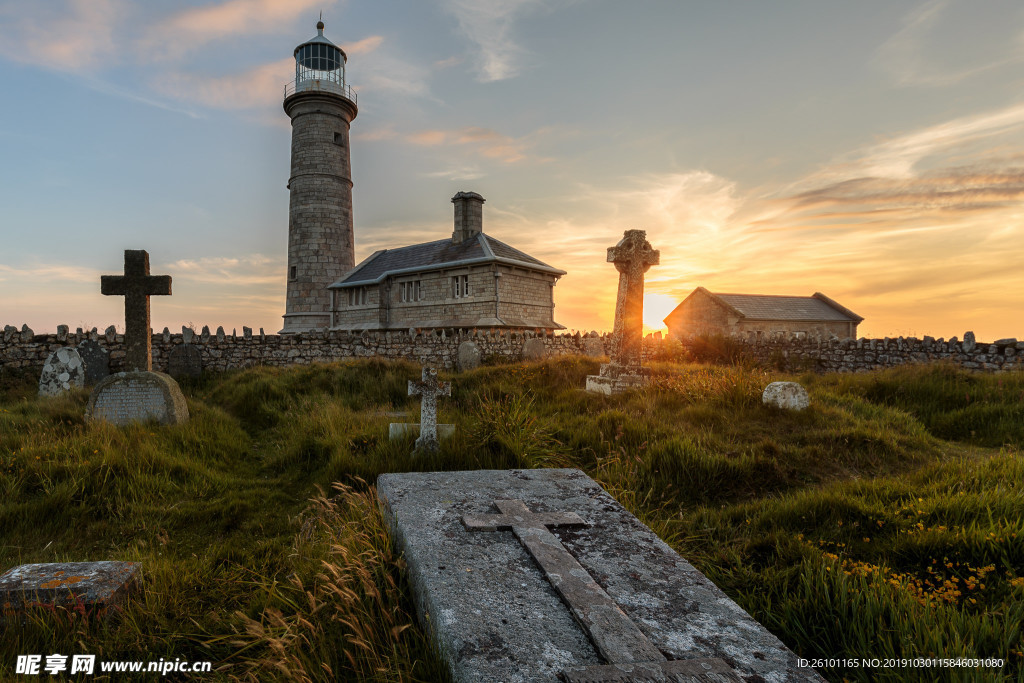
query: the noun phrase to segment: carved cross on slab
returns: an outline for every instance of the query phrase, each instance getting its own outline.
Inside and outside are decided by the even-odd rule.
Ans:
[[[149,295],[171,295],[171,276],[150,276],[149,255],[145,250],[124,250],[124,276],[101,275],[101,294],[106,295],[120,295],[125,297],[125,323],[126,371],[152,371],[152,340]]]
[[[439,447],[437,432],[437,395],[451,396],[451,386],[449,382],[438,382],[436,369],[424,367],[422,371],[421,381],[417,382],[409,380],[408,385],[408,396],[418,395],[422,396],[421,403],[420,434],[416,441],[416,448],[435,452]]]
[[[589,526],[574,512],[531,512],[522,500],[495,500],[494,504],[502,514],[466,515],[461,520],[468,531],[511,530],[531,555],[607,664],[563,671],[562,677],[567,683],[664,681],[727,682],[740,680],[730,667],[720,659],[698,659],[669,661],[589,574],[548,528],[558,526]]]
[[[618,338],[611,359],[612,363],[628,366],[640,366],[643,323],[643,308],[644,274],[653,265],[658,265],[660,261],[660,251],[654,250],[646,238],[646,232],[642,230],[627,230],[616,246],[607,248],[607,262],[613,263],[620,274],[616,308],[615,330]]]

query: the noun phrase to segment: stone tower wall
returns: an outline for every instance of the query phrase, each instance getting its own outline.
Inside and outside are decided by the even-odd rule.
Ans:
[[[349,128],[357,112],[355,104],[343,96],[327,92],[300,92],[287,98],[284,104],[286,112],[292,120],[292,141],[291,160],[286,310],[283,332],[290,332],[329,327],[330,322],[330,294],[327,288],[354,267],[354,248]]]

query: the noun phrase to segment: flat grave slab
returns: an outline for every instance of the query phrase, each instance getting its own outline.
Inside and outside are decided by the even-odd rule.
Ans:
[[[519,683],[538,681],[703,681],[823,681],[813,669],[797,667],[797,656],[622,507],[593,480],[575,469],[382,474],[376,483],[381,508],[408,566],[419,615],[447,662],[456,681]]]
[[[69,608],[81,608],[94,613],[103,614],[112,608],[117,608],[129,593],[141,587],[141,572],[139,563],[115,561],[94,562],[44,563],[22,565],[14,568],[0,576],[0,607],[5,615],[33,606],[57,606]]]

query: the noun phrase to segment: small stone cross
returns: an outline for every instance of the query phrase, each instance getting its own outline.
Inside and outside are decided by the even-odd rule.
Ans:
[[[101,276],[101,291],[103,295],[120,295],[125,297],[125,321],[126,371],[152,371],[152,338],[149,295],[171,295],[171,276],[156,276],[150,275],[148,251],[142,250],[124,250],[124,276],[106,275]]]
[[[608,248],[607,261],[613,263],[620,275],[616,306],[615,324],[616,342],[612,351],[611,361],[615,364],[638,368],[641,363],[643,316],[644,273],[652,266],[660,263],[660,251],[654,250],[646,238],[646,232],[642,230],[626,230],[623,238],[616,246]]]
[[[421,403],[420,432],[416,442],[416,450],[438,451],[439,446],[437,431],[437,395],[451,396],[451,385],[447,382],[439,382],[437,378],[437,370],[432,368],[424,367],[422,371],[422,377],[420,382],[408,381],[408,395],[413,396],[418,395],[422,396]]]
[[[563,671],[560,679],[570,682],[686,680],[723,682],[740,680],[725,662],[719,659],[698,659],[669,661],[582,566],[548,528],[558,526],[589,526],[580,516],[572,512],[532,512],[522,500],[494,500],[494,504],[502,514],[464,515],[462,521],[467,531],[488,531],[511,530],[531,555],[607,664]]]

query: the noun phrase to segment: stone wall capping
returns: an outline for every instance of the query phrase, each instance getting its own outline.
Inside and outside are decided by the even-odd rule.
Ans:
[[[204,370],[213,372],[256,365],[281,366],[373,356],[435,363],[439,368],[454,369],[459,361],[458,347],[464,341],[473,339],[483,357],[519,358],[525,341],[532,340],[544,348],[544,356],[575,354],[588,356],[603,355],[613,337],[607,333],[557,332],[525,330],[495,330],[488,328],[450,328],[442,338],[440,329],[365,330],[361,331],[327,330],[303,334],[268,335],[261,327],[259,336],[244,326],[242,335],[225,335],[221,341],[210,336],[201,347]],[[734,337],[745,353],[766,364],[781,359],[793,371],[815,370],[821,372],[862,371],[919,362],[948,361],[968,369],[990,372],[1024,369],[1024,340],[1011,343],[983,343],[963,348],[954,340],[906,342],[900,347],[898,338],[862,338],[855,340],[822,340],[810,335],[795,337],[790,334]],[[59,340],[63,330],[37,335],[7,324],[0,335],[0,367],[41,367],[49,354],[64,343]],[[152,334],[154,371],[166,371],[171,350],[196,339],[195,330],[183,326],[181,333]],[[111,373],[125,370],[124,334],[114,334],[112,340],[95,332],[77,334],[78,345],[89,339],[109,355]],[[652,336],[643,340],[643,354],[645,361],[657,353],[665,341]],[[693,344],[692,338],[671,341],[672,346]]]
[[[200,339],[203,344],[206,344],[210,339],[211,335],[210,330],[208,325],[204,325],[201,330]]]

